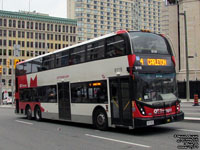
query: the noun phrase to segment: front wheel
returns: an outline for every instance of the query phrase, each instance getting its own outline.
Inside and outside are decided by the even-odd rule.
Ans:
[[[93,120],[94,122],[95,127],[100,130],[106,130],[108,127],[108,120],[106,112],[102,109],[99,109],[95,111]]]
[[[35,112],[35,118],[38,122],[39,121],[42,119],[41,115],[41,111],[39,107],[36,107]]]

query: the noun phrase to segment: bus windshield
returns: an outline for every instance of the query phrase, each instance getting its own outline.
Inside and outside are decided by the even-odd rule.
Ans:
[[[175,77],[175,73],[171,73],[173,74],[138,74],[136,75],[137,81],[137,94],[136,99],[141,100],[139,101],[147,102],[163,100],[176,100],[177,98],[176,82]]]
[[[151,53],[160,54],[169,54],[167,43],[163,37],[162,36],[151,33],[139,32],[130,32],[130,36],[133,48],[134,53],[151,54]]]

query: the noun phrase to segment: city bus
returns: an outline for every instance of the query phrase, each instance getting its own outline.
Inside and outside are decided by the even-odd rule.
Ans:
[[[16,92],[15,96],[16,108],[15,113],[24,115],[29,119],[35,118],[37,120],[44,118],[72,122],[90,124],[94,125],[98,129],[105,130],[109,127],[126,127],[130,129],[157,125],[184,120],[184,114],[180,109],[180,101],[177,96],[177,87],[175,67],[175,58],[171,47],[167,39],[164,35],[157,34],[145,31],[133,31],[119,30],[119,31],[80,43],[20,62],[16,66]]]

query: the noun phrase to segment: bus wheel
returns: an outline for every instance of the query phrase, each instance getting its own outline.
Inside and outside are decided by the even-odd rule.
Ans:
[[[42,119],[41,115],[41,111],[38,105],[35,109],[35,113],[34,111],[35,115],[35,119],[38,121],[40,121]]]
[[[28,120],[31,120],[32,118],[32,111],[30,107],[31,106],[27,106],[26,111],[26,116]]]
[[[94,122],[95,127],[100,130],[106,130],[108,127],[108,121],[106,113],[103,109],[99,109],[95,111],[93,120]]]

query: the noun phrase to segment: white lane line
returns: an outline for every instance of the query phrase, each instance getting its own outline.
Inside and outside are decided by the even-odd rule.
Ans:
[[[183,129],[177,129],[177,130],[189,132],[195,132],[200,133],[200,131],[196,130]]]
[[[101,139],[115,142],[126,144],[137,146],[148,148],[152,147],[151,146],[139,144],[137,143],[133,143],[125,141],[118,140],[104,137],[94,135],[86,134],[85,135],[87,136]]]
[[[33,125],[33,123],[21,121],[19,120],[14,120],[17,122],[29,125]]]
[[[200,120],[200,118],[194,117],[184,117],[185,120]]]
[[[187,115],[188,114],[199,115],[200,113],[189,113],[185,112],[183,113]]]

